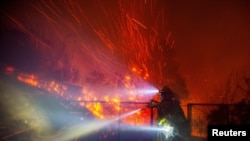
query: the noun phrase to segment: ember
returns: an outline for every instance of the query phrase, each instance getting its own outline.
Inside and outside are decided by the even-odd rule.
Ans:
[[[218,80],[216,77],[231,70],[231,65],[240,68],[246,61],[249,65],[249,50],[240,46],[250,46],[241,37],[249,34],[242,27],[250,27],[245,17],[240,23],[239,16],[232,22],[231,14],[226,12],[238,13],[229,8],[216,9],[219,14],[213,11],[205,12],[201,10],[202,14],[190,8],[187,13],[199,13],[190,18],[181,10],[184,6],[180,6],[174,2],[157,0],[112,0],[108,2],[100,0],[94,1],[85,1],[59,0],[47,1],[41,0],[33,1],[29,0],[12,4],[8,3],[1,7],[1,31],[4,35],[0,45],[4,47],[1,51],[1,58],[6,64],[4,68],[4,73],[15,78],[19,81],[40,90],[39,94],[52,96],[63,101],[59,103],[72,113],[83,114],[73,117],[85,122],[87,116],[91,115],[101,121],[109,121],[131,111],[144,109],[118,120],[123,125],[136,125],[141,126],[150,124],[151,109],[145,108],[150,99],[158,100],[157,89],[164,85],[169,85],[181,99],[184,104],[192,100],[196,102],[212,98],[200,93],[201,89],[204,90]],[[217,20],[207,20],[202,16],[211,14],[222,16]],[[30,122],[20,113],[12,116],[22,120],[25,124]],[[179,26],[177,31],[182,30],[181,35],[172,34],[171,30]],[[177,43],[173,36],[179,36],[186,39]],[[220,57],[222,53],[231,57],[229,61]],[[248,54],[231,56],[239,50]],[[171,25],[168,18],[175,19],[170,30],[168,25]],[[194,99],[190,99],[188,90],[192,90]],[[229,50],[231,44],[238,47],[234,50]],[[37,104],[30,99],[23,103]],[[209,29],[208,35],[204,36],[204,29]],[[176,59],[177,49],[181,55]],[[81,107],[79,111],[72,111],[72,109]],[[248,60],[238,63],[237,58],[243,60]],[[209,61],[216,60],[216,66]],[[169,8],[168,4],[173,4],[174,8]],[[202,45],[210,49],[200,49]],[[192,39],[186,36],[192,33]],[[102,138],[107,138],[107,134],[103,134]],[[200,24],[203,19],[207,24]],[[191,49],[194,44],[199,47]],[[222,49],[216,50],[221,46],[226,46]],[[231,22],[230,26],[223,26]],[[182,63],[180,68],[178,60]],[[205,69],[204,64],[209,64]],[[93,126],[92,121],[88,126]],[[172,16],[166,15],[171,12]],[[229,22],[225,21],[228,16]],[[75,135],[80,136],[82,132]],[[185,56],[186,52],[191,53]],[[235,25],[240,25],[238,29]],[[179,18],[184,20],[175,20]]]

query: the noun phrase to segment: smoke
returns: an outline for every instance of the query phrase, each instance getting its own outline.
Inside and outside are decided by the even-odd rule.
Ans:
[[[160,87],[164,85],[171,85],[174,90],[182,99],[188,97],[188,92],[183,78],[179,70],[179,66],[175,59],[176,54],[174,46],[175,42],[167,28],[166,10],[165,7],[166,3],[157,1],[132,1],[134,2],[115,1],[108,3],[100,1],[88,2],[66,1],[62,3],[55,1],[51,2],[39,1],[28,5],[22,4],[15,10],[5,8],[2,13],[6,21],[10,22],[14,28],[23,32],[28,36],[32,43],[28,48],[40,54],[36,62],[39,66],[37,71],[41,76],[60,81],[64,81],[81,85],[89,85],[93,87],[115,87],[119,88],[124,87],[135,88],[139,86],[144,86],[150,83],[156,87]],[[20,43],[26,43],[21,40]]]

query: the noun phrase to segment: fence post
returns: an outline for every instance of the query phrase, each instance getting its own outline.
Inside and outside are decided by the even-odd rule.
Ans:
[[[189,122],[191,123],[192,115],[192,105],[194,104],[188,103],[187,106],[187,114],[188,118],[187,116]]]
[[[192,105],[194,104],[188,103],[187,106],[187,116],[189,127],[188,126],[189,130],[189,133],[188,133],[191,137],[192,133]]]
[[[153,126],[153,116],[154,118],[153,111],[153,107],[151,107],[150,110],[150,125]]]

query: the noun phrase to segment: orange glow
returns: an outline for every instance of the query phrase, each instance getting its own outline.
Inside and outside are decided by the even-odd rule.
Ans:
[[[130,109],[125,107],[120,107],[121,105],[121,101],[119,97],[113,96],[113,98],[108,96],[104,96],[104,101],[108,103],[101,103],[95,100],[98,98],[93,96],[93,100],[97,102],[93,102],[87,103],[89,102],[81,102],[82,100],[84,101],[84,98],[80,96],[75,99],[80,102],[78,103],[80,106],[85,107],[94,115],[98,118],[101,119],[107,119],[115,117],[119,115],[121,111],[122,112],[127,112],[132,109]],[[135,125],[142,125],[149,124],[150,122],[150,109],[145,109],[141,111],[140,111],[135,114],[128,117],[122,120],[123,123]],[[56,94],[60,94],[60,91],[62,91],[66,90],[66,87],[60,87],[60,85],[54,81],[51,81],[49,84],[47,88],[48,91],[54,90],[55,92],[59,92]],[[129,95],[129,100],[132,101],[136,102],[137,101],[134,95],[135,94],[133,91],[129,91],[130,97]],[[154,110],[154,120],[156,117],[156,113]],[[158,94],[155,98],[155,99],[159,99]],[[63,88],[64,88],[64,90],[60,90]]]
[[[122,113],[125,112],[129,112],[133,106],[129,108],[125,107],[121,107],[121,100],[119,96],[117,95],[113,95],[112,97],[108,96],[104,96],[104,101],[107,103],[102,103],[97,101],[97,97],[95,97],[93,93],[88,93],[89,96],[92,97],[93,102],[83,101],[87,99],[85,99],[83,93],[82,95],[83,92],[80,93],[80,96],[74,97],[71,96],[71,94],[67,95],[64,95],[67,89],[67,86],[59,83],[55,81],[45,81],[39,80],[39,78],[33,74],[29,74],[20,73],[17,77],[18,80],[27,84],[31,86],[37,87],[48,91],[48,92],[61,96],[65,98],[71,98],[68,100],[75,100],[79,102],[79,106],[87,108],[93,115],[100,119],[106,119],[113,118],[118,116]],[[123,123],[129,124],[144,125],[150,123],[150,114],[151,114],[149,109],[144,109],[144,110],[137,112],[137,113],[126,118],[121,121]],[[128,99],[129,101],[136,102],[137,100],[135,96],[135,92],[133,90],[129,90],[128,93],[129,94]],[[132,78],[128,75],[124,76],[125,80],[124,86],[129,89],[130,89],[131,85],[130,83],[131,79]],[[137,108],[141,108],[145,107],[145,105],[141,107],[140,106]]]
[[[131,77],[127,75],[125,77],[126,80],[131,80]]]
[[[191,102],[202,102],[216,100],[218,95],[210,92],[215,83],[219,83],[230,71],[237,71],[249,66],[249,21],[249,12],[245,5],[235,4],[241,7],[234,7],[231,2],[227,4],[223,3],[205,3],[205,8],[199,10],[200,3],[187,5],[176,2],[151,0],[126,1],[120,0],[114,2],[90,1],[87,4],[83,1],[66,0],[60,3],[56,1],[43,1],[24,3],[9,9],[5,8],[1,11],[3,22],[2,27],[7,27],[7,32],[11,31],[15,34],[21,32],[25,33],[30,41],[24,37],[15,39],[19,44],[39,55],[33,58],[41,58],[42,62],[38,73],[54,77],[45,81],[34,74],[26,74],[20,73],[15,76],[18,80],[32,86],[45,90],[51,94],[62,97],[70,101],[75,101],[83,108],[87,108],[92,114],[101,119],[108,119],[137,108],[144,108],[145,105],[129,105],[129,108],[120,104],[125,101],[136,102],[149,101],[152,95],[147,97],[137,91],[145,82],[157,87],[168,85],[183,99],[187,99],[183,105]],[[151,109],[145,109],[121,121],[129,124],[149,124]],[[64,83],[67,82],[90,88],[78,93],[68,92],[69,86]],[[15,74],[18,69],[9,66],[4,70],[8,74]],[[206,11],[209,6],[216,4],[212,11]],[[160,96],[156,95],[152,98],[159,102]],[[172,38],[172,34],[178,43],[175,51],[175,42]],[[183,106],[183,110],[187,116],[187,108]],[[92,77],[92,72],[100,72],[100,75],[95,73]],[[55,81],[61,79],[63,83]],[[32,64],[37,61],[32,59]],[[30,66],[30,71],[34,70]],[[156,115],[154,110],[154,120]],[[42,72],[44,68],[48,69]],[[208,15],[203,17],[200,15]],[[190,7],[192,5],[196,8]]]
[[[38,86],[38,83],[34,75],[21,75],[17,76],[17,78],[18,80],[28,84],[32,86]]]
[[[72,82],[72,77],[65,76],[64,72],[69,71],[70,75],[74,68],[81,73],[75,77],[80,79],[78,84],[83,86],[85,82],[85,78],[89,76],[89,72],[98,70],[106,77],[102,77],[94,73],[93,79],[91,75],[88,80],[94,85],[89,84],[92,88],[97,83],[103,86],[108,86],[112,91],[99,96],[99,93],[105,93],[100,90],[86,90],[77,95],[65,93],[68,87],[55,81],[44,82],[37,78],[29,77],[24,79],[21,75],[19,80],[27,83],[33,86],[37,86],[48,91],[72,100],[78,101],[80,106],[83,106],[90,110],[94,115],[102,119],[118,115],[121,112],[125,112],[132,109],[120,107],[121,101],[129,101],[133,102],[144,101],[149,101],[148,97],[139,97],[143,94],[138,93],[135,89],[141,85],[148,83],[155,85],[167,84],[166,74],[164,72],[166,68],[164,64],[169,64],[165,62],[165,55],[169,49],[168,45],[172,42],[168,38],[167,46],[161,47],[158,42],[167,35],[161,33],[165,27],[165,23],[164,12],[154,13],[155,5],[158,11],[163,11],[163,9],[158,7],[156,2],[150,1],[141,1],[129,3],[121,1],[117,3],[118,12],[114,12],[115,8],[105,8],[105,4],[97,11],[103,14],[99,16],[108,21],[100,22],[97,18],[91,19],[94,15],[89,16],[87,11],[81,6],[75,6],[82,4],[77,1],[73,1],[62,3],[60,7],[56,2],[44,2],[31,4],[33,9],[35,9],[38,17],[40,16],[45,25],[48,23],[46,35],[52,38],[48,39],[59,43],[54,43],[50,46],[31,31],[24,24],[13,17],[7,15],[11,21],[15,23],[20,28],[31,36],[40,51],[45,52],[53,52],[50,54],[45,54],[54,59],[54,55],[62,56],[66,59],[58,57],[57,64],[47,67],[54,69],[54,72],[61,72],[60,77],[67,77],[65,81]],[[150,112],[147,110],[143,110],[123,121],[130,123],[150,123],[145,118],[149,118]],[[112,82],[115,70],[121,74],[115,76],[116,82]],[[93,37],[86,32],[83,24],[87,26],[88,31],[94,34]],[[109,104],[98,103],[98,100],[103,100]],[[84,100],[95,101],[92,103],[85,103]],[[139,105],[142,107],[130,106],[133,108],[141,108],[146,105]],[[62,41],[63,46],[55,46]],[[59,17],[65,14],[69,18]],[[107,108],[112,114],[105,112]],[[150,21],[144,17],[153,18]],[[52,48],[56,51],[46,51]],[[71,3],[73,7],[66,5]],[[97,40],[102,42],[97,44]],[[63,23],[64,30],[61,28]],[[83,39],[83,33],[86,34]],[[121,89],[123,90],[115,90],[114,89]],[[42,31],[41,29],[36,31]]]
[[[117,98],[113,98],[112,101],[116,103],[119,103],[121,101]]]
[[[61,96],[63,96],[65,91],[67,90],[67,87],[58,83],[57,83],[54,81],[49,82],[40,80],[39,81],[38,77],[33,74],[25,74],[21,73],[17,75],[17,79],[22,82],[32,86],[40,88],[48,91],[49,92],[55,93]]]
[[[132,70],[132,72],[136,72],[138,70],[134,67],[130,70]]]
[[[87,104],[86,107],[87,108],[97,117],[101,119],[104,119],[104,115],[101,113],[103,113],[103,109],[101,104],[99,103],[94,103],[92,104]]]
[[[121,107],[120,109],[120,106],[116,105],[115,108],[117,111],[120,111]]]
[[[109,97],[107,96],[105,96],[104,99],[106,102],[109,102]]]
[[[83,99],[80,97],[78,97],[77,100],[80,101]]]

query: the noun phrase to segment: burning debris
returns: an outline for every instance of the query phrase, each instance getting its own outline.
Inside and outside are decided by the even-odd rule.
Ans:
[[[103,83],[111,83],[107,85],[116,86],[120,84],[112,81],[122,81],[128,75],[133,78],[134,84],[139,84],[145,81],[157,87],[167,84],[172,85],[177,94],[184,98],[188,97],[188,92],[183,79],[178,69],[178,64],[175,59],[175,54],[174,41],[171,37],[171,32],[168,32],[165,25],[166,19],[165,19],[163,3],[159,1],[143,1],[133,2],[113,1],[112,4],[99,1],[87,2],[89,3],[72,1],[58,2],[57,1],[49,2],[41,1],[36,3],[32,3],[28,6],[33,12],[33,14],[24,12],[19,14],[26,14],[37,17],[37,21],[31,20],[27,16],[22,19],[16,18],[16,12],[12,15],[8,13],[8,8],[3,14],[7,21],[11,22],[14,27],[25,33],[33,43],[36,48],[36,52],[40,52],[42,55],[40,70],[45,76],[61,81],[68,81],[82,85],[91,75]],[[102,77],[96,75],[102,74]],[[132,72],[134,76],[130,76]]]
[[[3,23],[3,28],[8,27],[7,31],[13,29],[20,32],[25,35],[25,42],[20,38],[12,40],[14,45],[13,50],[19,47],[32,50],[39,58],[31,54],[33,65],[36,69],[30,68],[30,72],[25,73],[20,65],[18,69],[6,68],[6,72],[12,75],[18,80],[29,85],[40,89],[57,97],[71,101],[78,106],[83,107],[90,111],[92,115],[102,120],[108,120],[113,118],[120,114],[129,112],[132,107],[123,107],[122,102],[129,102],[137,103],[149,101],[157,92],[155,88],[166,84],[171,85],[180,97],[185,98],[189,95],[183,79],[179,71],[178,64],[175,59],[175,54],[174,41],[171,37],[171,33],[167,31],[165,26],[164,9],[161,5],[161,1],[135,1],[131,2],[119,1],[113,1],[108,3],[100,1],[87,2],[81,1],[68,1],[66,0],[62,2],[56,1],[45,1],[31,2],[29,5],[21,4],[19,8],[12,13],[7,9],[3,9],[1,13],[7,23],[11,23],[11,26]],[[128,124],[144,125],[149,123],[150,110],[146,109],[138,112],[121,121]],[[22,64],[23,62],[5,56],[10,64]],[[134,104],[132,108],[143,109],[145,102],[138,105]],[[9,43],[3,43],[8,46],[13,47]],[[19,13],[24,8],[28,10]],[[11,52],[15,57],[16,52],[11,51]],[[25,67],[30,66],[27,61]],[[63,107],[69,107],[63,103]],[[95,12],[91,11],[94,7]]]

